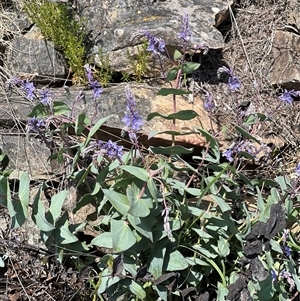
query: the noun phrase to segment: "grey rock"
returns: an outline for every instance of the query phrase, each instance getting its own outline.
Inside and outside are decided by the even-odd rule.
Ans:
[[[55,48],[52,42],[45,40],[37,28],[32,28],[28,33],[14,37],[11,46],[7,52],[5,63],[5,68],[12,71],[17,75],[25,75],[34,77],[36,82],[46,82],[53,81],[51,82],[61,81],[65,78],[67,73],[65,61],[63,57]]]
[[[21,97],[14,94],[9,96],[9,100],[6,99],[5,93],[0,99],[0,134],[2,134],[2,141],[0,146],[8,156],[10,160],[8,168],[14,169],[16,173],[11,176],[17,178],[21,171],[29,171],[32,179],[44,179],[62,171],[64,167],[52,165],[47,160],[51,153],[42,141],[38,140],[34,133],[28,133],[26,129],[27,117],[33,107],[38,101],[31,102]],[[151,130],[161,132],[171,128],[170,120],[166,120],[158,117],[153,118],[151,121],[146,121],[148,115],[152,112],[158,112],[162,114],[167,115],[172,112],[172,96],[157,96],[158,87],[151,87],[145,84],[133,84],[129,86],[136,100],[137,110],[141,115],[145,123],[139,135],[139,140],[144,147],[155,146],[171,146],[171,136],[166,134],[160,134],[148,140],[148,135]],[[98,119],[111,115],[111,117],[101,129],[97,133],[97,138],[106,141],[109,139],[117,141],[126,147],[131,147],[128,137],[122,137],[121,133],[124,126],[121,120],[126,110],[125,84],[120,84],[110,86],[103,91],[97,107],[97,116],[93,119],[93,123],[96,123]],[[81,91],[78,87],[67,92],[62,89],[59,91],[55,90],[53,101],[63,101],[71,108],[73,108],[76,97],[79,93],[84,93],[85,97],[76,103],[74,110],[70,113],[75,119],[79,114],[85,112],[91,119],[95,114],[95,109],[93,97],[93,91],[89,90]],[[210,128],[210,121],[207,112],[203,109],[203,105],[201,99],[197,98],[194,104],[188,103],[186,99],[178,96],[177,103],[177,110],[189,109],[197,112],[200,117],[185,121],[178,120],[176,124],[176,130],[184,132],[190,132],[201,124],[204,128]],[[202,149],[204,141],[199,135],[195,134],[178,136],[176,143],[188,147],[193,147],[199,151]]]
[[[83,0],[78,2],[79,7],[83,7],[82,12],[82,16],[88,20],[88,28],[93,47],[92,51],[96,58],[96,62],[100,64],[97,55],[101,47],[103,52],[110,55],[112,68],[116,71],[122,72],[124,71],[128,72],[129,61],[126,49],[134,56],[137,52],[137,45],[141,44],[144,37],[143,31],[147,30],[154,35],[163,39],[166,43],[167,48],[173,50],[181,47],[182,42],[177,38],[181,30],[182,16],[184,12],[189,13],[189,20],[192,36],[189,47],[195,49],[198,45],[205,44],[210,48],[216,49],[223,48],[224,44],[222,35],[216,28],[228,15],[228,7],[232,2],[217,1],[189,0],[184,1],[172,0],[162,1],[138,0],[129,0],[119,1],[111,0],[95,1]]]
[[[300,37],[294,33],[282,31],[277,31],[274,37],[272,49],[272,54],[274,63],[270,72],[270,83],[273,85],[278,85],[285,89],[293,89],[300,90],[300,66],[299,62],[300,44]]]

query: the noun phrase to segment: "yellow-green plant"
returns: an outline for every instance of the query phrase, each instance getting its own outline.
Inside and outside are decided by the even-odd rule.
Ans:
[[[134,76],[135,76],[138,82],[141,82],[146,71],[148,62],[148,59],[150,55],[149,51],[147,51],[148,45],[148,43],[146,39],[145,39],[143,43],[139,46],[137,46],[137,54],[132,56],[127,48],[127,56],[129,60],[129,62],[132,68]]]
[[[104,54],[101,46],[99,49],[99,61],[100,65],[98,70],[97,71],[96,76],[99,81],[103,86],[107,86],[108,83],[111,82],[113,73],[113,71],[111,67],[110,62],[109,54]]]
[[[65,3],[53,3],[46,0],[24,0],[24,8],[29,17],[33,20],[40,29],[45,38],[51,40],[59,50],[63,52],[68,62],[71,72],[74,73],[74,78],[77,83],[84,79],[84,64],[85,48],[83,43],[85,34],[85,22],[75,20],[74,12],[71,11]]]

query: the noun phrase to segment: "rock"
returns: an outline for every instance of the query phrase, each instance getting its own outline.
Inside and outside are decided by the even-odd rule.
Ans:
[[[270,72],[270,82],[272,85],[276,85],[280,86],[285,89],[290,89],[300,90],[300,66],[299,62],[300,44],[300,37],[294,33],[282,31],[276,31],[273,42],[272,51],[272,55],[274,62],[273,68]]]
[[[4,64],[6,69],[11,70],[16,74],[34,78],[36,82],[42,82],[46,83],[50,81],[52,82],[63,81],[66,77],[67,72],[66,69],[66,63],[62,55],[54,47],[53,43],[45,40],[36,27],[33,27],[28,33],[14,37],[12,44],[6,54],[6,58]]]
[[[2,147],[10,159],[10,163],[9,167],[15,170],[13,176],[19,177],[20,171],[29,170],[32,179],[44,179],[48,176],[58,172],[57,166],[51,166],[47,160],[50,153],[46,146],[40,141],[36,139],[36,135],[32,133],[27,135],[24,128],[15,133],[6,129],[6,134],[2,136]],[[166,134],[160,134],[148,140],[148,135],[151,130],[160,132],[162,131],[171,130],[172,121],[156,117],[147,123],[146,118],[152,112],[159,112],[160,114],[167,115],[173,113],[173,104],[171,96],[157,96],[158,87],[151,87],[146,84],[134,84],[129,85],[136,100],[137,108],[145,122],[139,137],[140,142],[146,147],[153,146],[171,146],[171,136]],[[104,90],[98,105],[98,116],[94,119],[94,123],[100,118],[112,115],[112,116],[97,134],[98,138],[106,141],[109,139],[116,140],[128,147],[131,146],[128,137],[121,139],[121,132],[124,126],[121,120],[126,110],[126,99],[124,90],[127,84],[121,84],[117,85],[112,85]],[[35,105],[19,97],[15,96],[10,96],[10,111],[7,110],[7,102],[0,102],[0,126],[2,126],[1,132],[5,132],[3,128],[14,128],[19,123],[26,123],[28,119],[27,115],[31,112],[31,108]],[[177,111],[184,110],[194,110],[199,116],[191,120],[186,121],[176,120],[176,131],[183,132],[192,132],[196,127],[210,129],[210,121],[206,111],[204,111],[202,102],[200,98],[195,97],[195,103],[190,103],[182,97],[177,97]],[[92,90],[85,90],[85,101],[79,101],[73,111],[75,117],[84,112],[91,117],[94,115],[94,108],[92,94]],[[188,147],[193,147],[199,151],[206,145],[201,136],[196,134],[178,136],[175,143]],[[56,92],[54,101],[63,101],[73,108],[73,103],[80,90],[75,88],[70,90],[70,95],[62,89],[60,93]],[[10,118],[13,115],[15,119]]]
[[[289,28],[291,29],[297,33],[299,34],[300,30],[300,3],[297,1],[291,1],[288,3],[289,7],[288,14],[288,18],[287,20],[290,25],[291,26],[295,28]]]
[[[182,42],[177,38],[181,30],[182,16],[184,12],[189,13],[190,28],[192,32],[192,37],[189,47],[194,48],[198,45],[206,43],[209,48],[216,49],[223,48],[224,44],[222,34],[215,28],[227,17],[228,11],[228,6],[233,2],[215,1],[187,0],[182,2],[177,0],[159,1],[152,2],[148,0],[138,1],[117,1],[113,0],[95,1],[82,0],[78,2],[78,6],[82,8],[82,16],[88,20],[88,27],[93,46],[92,52],[96,57],[96,63],[101,64],[98,56],[100,48],[104,54],[109,54],[112,69],[119,72],[130,72],[130,65],[127,50],[133,56],[137,54],[137,45],[141,44],[144,37],[143,32],[147,30],[154,35],[165,40],[167,48],[171,51],[170,56],[176,48],[181,48]],[[149,64],[152,66],[159,67],[157,64]],[[159,71],[154,69],[152,73]],[[148,71],[151,75],[150,67]]]

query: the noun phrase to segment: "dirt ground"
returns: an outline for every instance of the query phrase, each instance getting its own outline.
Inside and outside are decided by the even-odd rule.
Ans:
[[[240,0],[232,10],[228,20],[219,26],[219,30],[223,33],[226,44],[224,51],[209,51],[208,55],[204,57],[198,79],[201,91],[206,91],[211,93],[219,106],[213,116],[220,122],[228,126],[228,139],[234,139],[233,131],[230,126],[235,120],[234,110],[238,104],[250,102],[254,109],[261,112],[265,112],[271,108],[276,106],[275,101],[278,97],[280,91],[279,87],[272,87],[269,82],[269,72],[273,63],[270,53],[270,49],[272,45],[272,35],[276,29],[285,28],[288,8],[287,1],[281,0]],[[75,267],[63,266],[55,260],[55,255],[47,250],[27,244],[18,231],[12,231],[7,228],[0,231],[0,254],[2,261],[0,259],[0,301],[45,300],[91,300],[92,288],[87,279],[90,271],[78,271]],[[299,111],[299,103],[294,103],[292,108],[283,108],[273,116],[276,120],[277,127],[266,128],[265,132],[272,132],[277,137],[284,137],[284,143],[280,145],[276,155],[280,160],[261,162],[260,171],[265,170],[265,176],[279,175],[291,172],[299,158],[294,147],[299,145],[300,137],[291,127],[291,121],[295,117],[292,112]],[[220,83],[216,76],[216,68],[225,64],[233,69],[236,75],[240,77],[242,83],[242,87],[237,99],[231,95],[225,84]],[[2,222],[9,223],[7,212],[4,208],[0,208],[0,214]]]

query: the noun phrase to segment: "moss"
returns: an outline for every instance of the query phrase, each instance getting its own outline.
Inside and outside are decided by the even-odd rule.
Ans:
[[[74,13],[65,3],[53,3],[46,0],[24,0],[24,8],[27,14],[40,29],[45,38],[52,41],[58,49],[64,53],[70,68],[70,72],[74,74],[74,82],[80,82],[84,80],[84,67],[85,49],[84,45],[85,31],[85,22],[81,21],[76,21]]]

